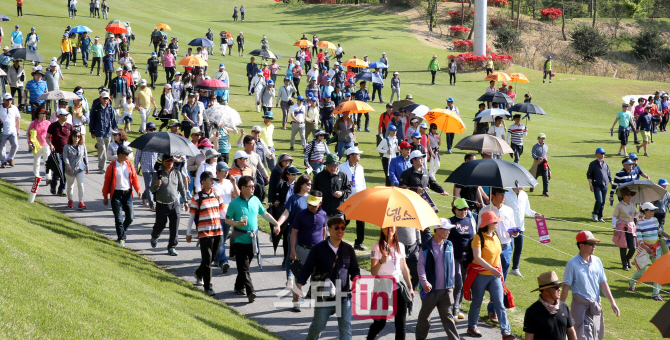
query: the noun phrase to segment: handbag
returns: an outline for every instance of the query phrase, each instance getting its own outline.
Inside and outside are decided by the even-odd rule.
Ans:
[[[508,309],[513,308],[515,307],[515,303],[514,298],[512,292],[508,290],[505,284],[503,283],[504,292],[503,297],[503,303],[505,308]]]

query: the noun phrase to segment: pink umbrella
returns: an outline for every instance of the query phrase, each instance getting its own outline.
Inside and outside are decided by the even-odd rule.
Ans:
[[[207,79],[202,81],[195,86],[196,89],[201,89],[213,91],[222,90],[226,90],[230,87],[224,82],[220,80],[214,79]]]

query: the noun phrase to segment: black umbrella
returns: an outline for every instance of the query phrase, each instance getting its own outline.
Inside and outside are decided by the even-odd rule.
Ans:
[[[268,50],[264,49],[256,49],[247,54],[260,57],[267,59],[283,59],[282,57]]]
[[[670,302],[666,302],[650,321],[653,324],[657,327],[663,337],[666,338],[670,337]]]
[[[37,52],[36,51],[24,48],[16,48],[18,49],[13,49],[9,51],[9,56],[15,59],[20,59],[32,61],[44,62],[44,60],[42,56]]]
[[[196,146],[190,141],[184,137],[176,134],[165,132],[154,132],[145,134],[139,137],[130,143],[130,147],[136,148],[145,152],[154,152],[176,156],[196,156],[199,152]]]
[[[393,107],[393,111],[400,111],[400,109],[412,104],[414,104],[414,102],[413,101],[404,99],[405,100],[396,101],[392,103]]]
[[[445,182],[453,183],[465,186],[480,186],[502,188],[525,187],[535,187],[538,183],[534,177],[524,168],[517,163],[494,159],[481,159],[464,163],[454,170]]]
[[[513,101],[508,95],[500,92],[495,92],[491,93],[486,93],[477,99],[477,101],[487,102],[508,103],[512,103]]]
[[[510,108],[509,109],[510,112],[517,112],[526,113],[526,116],[523,118],[530,120],[530,114],[546,115],[546,113],[540,106],[530,103],[520,103],[515,105]]]

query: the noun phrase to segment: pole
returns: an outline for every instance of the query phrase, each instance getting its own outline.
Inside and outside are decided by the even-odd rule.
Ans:
[[[475,0],[475,14],[473,27],[474,31],[474,42],[473,51],[474,55],[479,56],[486,56],[486,37],[487,15],[487,0]]]

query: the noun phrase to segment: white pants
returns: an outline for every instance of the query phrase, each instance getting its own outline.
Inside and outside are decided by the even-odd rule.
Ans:
[[[42,159],[44,159],[44,163],[46,163],[46,161],[50,155],[50,147],[47,145],[43,146],[42,145],[38,152],[33,154],[34,155],[33,168],[33,172],[35,177],[40,177],[40,165],[42,161]]]
[[[73,200],[73,188],[76,178],[78,194],[79,202],[84,202],[84,189],[85,175],[85,171],[82,171],[77,174],[78,175],[72,176],[66,172],[65,174],[67,186],[67,194],[68,200]]]
[[[140,107],[139,109],[140,113],[141,123],[139,131],[142,132],[146,132],[146,126],[149,114],[150,114],[151,108],[151,107],[146,108],[142,108]]]
[[[225,55],[227,51],[227,46],[229,45],[225,44],[221,44],[221,47],[222,55]]]
[[[429,172],[431,176],[435,177],[436,174],[440,167],[440,161],[438,158],[434,157],[430,160],[430,168]]]
[[[392,91],[391,94],[390,98],[389,103],[392,103],[393,101],[394,93],[398,99],[397,99],[399,102],[400,94],[400,88],[391,88]]]
[[[256,107],[257,112],[260,113],[262,101],[262,91],[255,91],[254,94],[255,99],[257,104]]]

